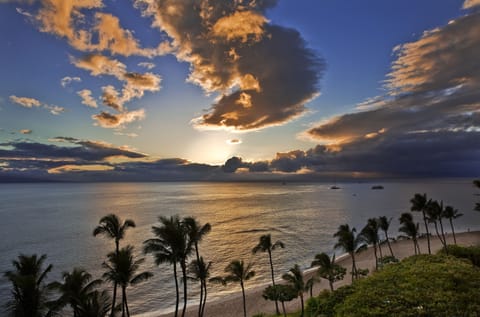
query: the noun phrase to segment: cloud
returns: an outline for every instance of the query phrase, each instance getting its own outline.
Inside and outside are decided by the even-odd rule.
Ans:
[[[478,140],[480,129],[480,61],[478,57],[480,50],[480,11],[452,20],[448,25],[426,32],[416,41],[398,46],[395,50],[397,55],[387,79],[388,95],[373,98],[359,105],[356,112],[344,114],[324,121],[306,131],[306,135],[323,144],[322,155],[316,157],[326,160],[331,155],[338,161],[329,163],[333,167],[343,165],[347,168],[371,172],[375,170],[383,172],[410,175],[418,174],[456,175],[465,175],[477,169],[473,166],[479,163],[480,157]]]
[[[144,15],[153,17],[156,25],[172,39],[173,52],[179,60],[189,62],[192,70],[187,80],[202,87],[206,93],[218,92],[219,96],[207,113],[192,121],[199,128],[246,130],[252,130],[285,123],[305,113],[305,104],[319,93],[318,82],[325,67],[325,62],[310,50],[298,31],[269,23],[264,15],[266,9],[275,5],[276,1],[229,2],[193,1],[173,1],[136,0],[135,4],[143,10]]]
[[[126,124],[137,121],[145,119],[145,109],[139,109],[139,110],[120,112],[122,113],[114,114],[103,111],[100,113],[92,116],[92,119],[94,119],[98,125],[104,128],[120,128],[125,126]]]
[[[113,76],[122,81],[123,76],[126,72],[126,65],[122,63],[115,59],[111,59],[103,55],[95,54],[90,54],[78,59],[72,57],[71,62],[77,67],[89,71],[91,76],[95,76],[108,75]]]
[[[61,82],[61,86],[64,87],[68,86],[70,83],[75,82],[81,82],[81,78],[79,77],[71,77],[67,76],[63,78],[62,77],[60,84]]]
[[[37,107],[41,106],[41,102],[38,100],[33,98],[25,97],[18,97],[14,95],[11,95],[9,98],[11,102],[13,102],[27,108]]]
[[[123,28],[120,24],[119,18],[111,14],[98,11],[104,6],[103,0],[40,0],[41,6],[33,18],[38,23],[40,31],[52,34],[61,38],[65,38],[73,48],[83,52],[98,52],[107,51],[111,53],[126,56],[136,55],[140,56],[151,57],[164,54],[168,51],[168,44],[161,42],[157,47],[151,48],[142,48],[139,42],[134,36],[133,31]]]
[[[142,62],[138,63],[138,66],[143,67],[150,70],[151,69],[155,68],[157,66],[153,63],[149,62]]]
[[[33,131],[29,129],[23,129],[19,131],[21,134],[32,134]]]
[[[77,96],[78,94],[82,99],[82,104],[92,108],[97,108],[98,106],[96,100],[91,96],[92,92],[91,91],[87,89],[83,89],[83,90],[77,92]]]
[[[94,171],[110,171],[114,169],[114,167],[106,165],[95,164],[83,165],[75,165],[67,164],[69,165],[64,165],[48,169],[47,173],[52,174],[73,173],[77,172]]]
[[[54,115],[59,115],[65,111],[65,108],[59,106],[53,105],[47,105],[45,103],[43,107],[48,110],[49,110],[50,113]]]
[[[24,10],[20,8],[16,8],[17,13],[21,14],[22,15],[27,17],[28,18],[32,18],[33,16],[32,14],[27,11]],[[0,3],[2,3],[1,0]]]
[[[463,8],[466,9],[472,8],[476,6],[479,6],[480,4],[480,0],[466,0],[463,5]]]

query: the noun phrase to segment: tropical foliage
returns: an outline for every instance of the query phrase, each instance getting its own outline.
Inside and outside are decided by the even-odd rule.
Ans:
[[[358,277],[358,270],[357,270],[355,254],[365,249],[365,244],[363,243],[363,239],[360,235],[356,235],[356,229],[354,228],[350,229],[349,224],[343,224],[345,225],[340,225],[337,231],[334,235],[338,240],[334,247],[342,249],[350,255],[352,262],[352,272],[351,270],[352,277],[352,281]]]
[[[333,292],[334,288],[333,284],[337,281],[343,280],[346,273],[346,269],[339,265],[335,263],[335,254],[331,257],[325,253],[321,253],[316,255],[314,260],[311,264],[312,267],[318,266],[317,275],[320,277],[325,279],[329,281],[330,290]]]
[[[282,310],[284,317],[287,317],[285,306],[285,302],[291,301],[298,296],[297,291],[290,285],[277,284],[279,285],[270,285],[264,290],[262,295],[264,299],[274,301],[280,301],[282,306]]]

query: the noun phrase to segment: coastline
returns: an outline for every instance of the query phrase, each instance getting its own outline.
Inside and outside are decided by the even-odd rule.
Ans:
[[[205,309],[205,317],[243,317],[243,308],[241,292],[237,292],[227,296],[207,302]],[[262,293],[268,283],[266,284],[257,286],[251,289],[246,290],[247,316],[251,316],[255,314],[262,313],[272,314],[275,313],[275,306],[273,302],[263,299]],[[410,256],[414,254],[411,240],[401,240],[390,242],[395,255],[399,260]],[[358,268],[373,270],[375,265],[373,253],[373,249],[370,246],[368,249],[357,254],[356,260]],[[465,246],[476,245],[480,245],[480,231],[473,231],[456,233],[457,244]],[[342,254],[336,260],[337,263],[346,268],[348,273],[351,269],[351,260],[349,254]],[[321,291],[329,288],[328,283],[325,279],[314,285],[313,292],[314,296]],[[284,303],[288,312],[292,312],[298,310],[300,306],[299,299]],[[434,253],[441,249],[441,243],[435,235],[430,238],[432,253]],[[188,317],[198,316],[197,305],[189,305],[185,315]],[[421,252],[426,254],[427,248],[427,237],[423,237],[418,240]],[[149,313],[134,316],[174,317],[174,312],[162,314]],[[349,274],[347,274],[343,280],[335,283],[335,288],[350,284]],[[304,277],[306,281],[315,274],[316,269],[311,268],[304,271]],[[381,249],[385,254],[389,253],[388,247],[384,244]],[[453,236],[447,233],[447,241],[453,244]],[[310,297],[307,293],[305,298]]]

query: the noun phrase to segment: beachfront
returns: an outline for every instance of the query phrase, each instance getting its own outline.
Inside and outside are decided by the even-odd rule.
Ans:
[[[242,297],[240,291],[238,293],[224,298],[207,303],[205,310],[205,316],[212,317],[243,317]],[[266,284],[247,291],[246,297],[248,317],[260,313],[267,313],[271,314],[275,313],[275,306],[273,302],[263,299],[262,293],[266,286]],[[410,256],[414,254],[412,240],[399,240],[392,243],[392,248],[395,255],[399,260]],[[373,248],[370,248],[358,254],[356,258],[358,268],[365,269],[369,269],[371,273],[375,267],[375,259],[373,255]],[[480,245],[480,230],[473,232],[465,232],[456,234],[457,244],[464,246]],[[351,267],[351,258],[347,255],[341,255],[336,262],[350,271]],[[288,312],[293,312],[298,310],[300,306],[299,299],[296,299],[285,303]],[[315,295],[329,287],[327,280],[323,280],[319,283],[315,284],[313,294]],[[442,244],[436,236],[431,236],[431,243],[432,252],[436,252],[442,248]],[[197,306],[190,306],[187,310],[186,316],[191,317],[198,316]],[[427,240],[422,237],[419,241],[420,249],[422,253],[427,253]],[[347,275],[343,280],[334,284],[336,288],[351,283]],[[305,279],[309,278],[316,272],[316,268],[305,271]],[[453,244],[453,237],[447,234],[447,241]],[[173,313],[158,316],[161,317],[172,317]],[[381,247],[387,251],[387,245]]]

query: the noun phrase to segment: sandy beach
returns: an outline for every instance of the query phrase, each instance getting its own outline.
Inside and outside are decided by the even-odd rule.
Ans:
[[[206,302],[205,317],[243,317],[243,311],[241,291],[237,294],[231,295],[224,298]],[[260,286],[248,290],[246,294],[247,310],[247,315],[250,316],[261,312],[270,314],[275,312],[275,306],[273,302],[264,300],[261,295],[266,286]],[[400,259],[413,255],[413,244],[411,240],[400,240],[391,243],[392,248],[396,257]],[[358,254],[356,258],[358,268],[364,269],[368,269],[372,272],[375,266],[374,256],[372,247]],[[456,233],[457,244],[465,246],[476,245],[480,245],[480,231]],[[351,271],[351,260],[348,255],[344,255],[337,258],[337,263],[348,269],[347,272]],[[321,290],[328,289],[328,281],[324,280],[316,284],[314,288],[313,295],[318,294]],[[297,299],[286,304],[287,311],[292,312],[300,309],[300,301]],[[437,237],[431,237],[431,246],[432,252],[436,252],[441,248],[441,244]],[[192,305],[187,310],[186,316],[191,317],[198,316],[197,307]],[[422,253],[427,253],[427,241],[425,237],[419,240],[420,249]],[[336,283],[334,288],[347,284],[351,282],[350,276],[346,275],[345,279]],[[311,269],[304,272],[306,280],[316,273]],[[389,254],[388,245],[384,244],[382,249],[384,256]],[[447,240],[449,244],[453,244],[453,237],[449,234]],[[172,312],[158,317],[170,317],[174,315]],[[280,271],[276,275],[281,276]],[[307,293],[305,298],[308,298]]]

